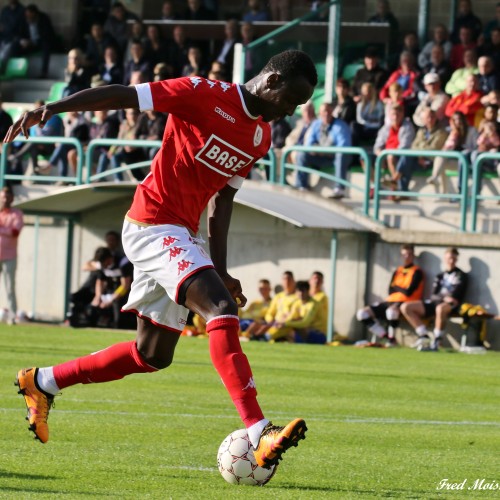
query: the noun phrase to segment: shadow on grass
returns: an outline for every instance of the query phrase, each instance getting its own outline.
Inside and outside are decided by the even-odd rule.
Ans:
[[[3,470],[0,470],[0,478],[22,479],[25,480],[46,480],[57,479],[57,477],[53,476],[44,475],[38,474],[20,473],[7,471]],[[4,489],[1,486],[0,489]]]
[[[114,497],[121,496],[121,495],[105,492],[101,493],[93,491],[71,491],[69,494],[67,490],[56,490],[33,488],[22,487],[16,488],[17,487],[0,486],[0,492],[16,492],[20,494],[25,493],[33,493],[38,496],[43,495],[64,495],[66,496],[70,494],[72,497],[79,496],[84,496],[92,498],[101,497],[107,497],[105,498]]]

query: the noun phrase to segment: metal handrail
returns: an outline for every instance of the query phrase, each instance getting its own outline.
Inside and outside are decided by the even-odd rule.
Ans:
[[[79,140],[72,138],[55,136],[51,137],[29,137],[29,140],[21,136],[15,139],[14,143],[24,143],[29,142],[37,144],[50,144],[54,145],[56,143],[73,145],[77,151],[77,162],[75,176],[62,176],[56,175],[52,176],[46,175],[27,175],[7,174],[7,168],[8,154],[6,154],[4,145],[4,151],[0,158],[0,187],[4,186],[6,180],[30,180],[40,182],[52,182],[56,181],[73,182],[77,185],[82,184],[83,159],[84,155],[83,148]]]
[[[430,157],[428,158],[441,157],[455,159],[461,164],[461,183],[459,196],[461,208],[460,231],[466,232],[467,204],[468,191],[467,191],[469,162],[463,153],[455,151],[429,150],[410,150],[388,149],[383,151],[376,159],[374,169],[374,190],[373,203],[374,211],[373,216],[374,220],[379,221],[380,203],[380,196],[392,195],[414,197],[414,198],[427,197],[450,199],[456,198],[458,195],[445,193],[420,193],[408,191],[399,191],[381,190],[380,187],[382,164],[383,159],[389,155],[415,157]]]
[[[151,163],[150,160],[126,165],[118,168],[109,169],[100,174],[92,175],[93,153],[94,149],[101,146],[128,146],[150,148],[161,148],[162,142],[158,140],[143,140],[109,139],[95,139],[90,141],[87,147],[85,162],[85,166],[87,173],[86,183],[88,184],[93,181],[97,181],[110,175],[149,165]]]
[[[276,160],[277,162],[276,154],[272,148],[270,148],[266,156],[256,161],[256,165],[262,165],[269,166],[269,179],[266,180],[274,185],[276,182]]]
[[[369,215],[369,195],[370,187],[371,159],[366,150],[359,147],[349,147],[331,146],[327,147],[313,146],[293,146],[282,149],[282,155],[280,163],[280,184],[285,186],[285,173],[286,169],[295,170],[317,175],[321,177],[359,191],[364,192],[362,213],[367,216]],[[362,157],[365,167],[365,178],[364,189],[346,180],[331,174],[303,166],[286,163],[286,159],[292,151],[334,154],[339,153],[351,155],[358,155]]]
[[[472,165],[472,190],[470,199],[471,209],[471,231],[476,233],[478,200],[492,200],[490,199],[498,200],[498,197],[481,195],[478,192],[480,179],[482,174],[480,168],[482,163],[487,160],[495,160],[500,161],[500,153],[485,152],[478,155]]]

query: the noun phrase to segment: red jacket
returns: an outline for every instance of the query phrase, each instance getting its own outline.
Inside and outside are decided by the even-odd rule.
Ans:
[[[399,78],[402,74],[401,69],[396,69],[389,77],[379,94],[379,98],[383,101],[384,99],[389,97],[389,86],[393,83],[397,82]],[[414,96],[415,92],[414,84],[417,77],[417,73],[413,71],[409,71],[409,77],[408,88],[403,91],[403,98],[407,99]]]
[[[451,99],[448,103],[445,110],[445,115],[450,118],[454,112],[458,111],[462,112],[466,116],[467,122],[470,126],[474,126],[475,115],[482,107],[480,100],[483,94],[479,91],[474,91],[469,95],[465,90]]]

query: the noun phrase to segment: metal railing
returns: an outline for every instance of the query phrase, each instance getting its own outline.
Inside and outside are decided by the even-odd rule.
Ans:
[[[286,170],[294,170],[317,175],[321,177],[350,188],[364,193],[362,211],[364,215],[369,216],[369,199],[371,166],[371,158],[365,149],[358,147],[347,147],[331,146],[327,147],[311,146],[292,146],[282,149],[282,155],[280,163],[280,184],[285,185]],[[335,154],[339,153],[349,155],[359,155],[362,159],[364,163],[365,175],[364,187],[362,188],[357,185],[330,173],[304,166],[288,163],[285,161],[292,151],[303,152],[311,152],[331,154]],[[334,159],[332,159],[332,169],[334,165]]]
[[[481,167],[483,162],[489,160],[494,160],[498,162],[500,161],[500,153],[485,152],[478,155],[472,165],[472,190],[470,198],[471,210],[471,231],[476,233],[477,223],[477,218],[478,200],[499,200],[499,196],[487,196],[479,194],[479,190],[482,174]]]
[[[451,199],[458,198],[460,201],[461,214],[460,219],[460,230],[464,233],[467,229],[467,211],[468,191],[467,187],[468,183],[468,169],[469,163],[466,157],[462,153],[454,151],[430,150],[409,150],[389,149],[384,151],[376,158],[374,170],[373,218],[379,222],[380,210],[380,200],[381,196],[402,196],[416,198],[432,197],[433,198]],[[460,194],[440,193],[421,193],[410,191],[397,191],[380,189],[382,166],[383,161],[388,155],[412,157],[425,157],[429,158],[442,157],[452,159],[456,159],[459,163],[461,175]]]
[[[82,184],[83,166],[84,151],[81,142],[75,138],[57,137],[31,137],[28,139],[20,136],[15,139],[14,143],[24,143],[29,142],[35,144],[67,144],[75,147],[77,151],[77,162],[75,176],[43,175],[7,174],[8,152],[10,145],[4,145],[4,150],[0,158],[0,186],[4,186],[6,180],[24,180],[40,182],[56,182],[58,181],[74,183],[78,185]]]

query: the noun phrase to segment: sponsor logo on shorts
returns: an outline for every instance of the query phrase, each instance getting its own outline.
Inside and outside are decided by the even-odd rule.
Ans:
[[[187,324],[187,321],[183,318],[179,318],[178,320],[178,324],[185,325]]]
[[[230,122],[235,123],[236,119],[221,109],[220,107],[216,106],[214,109],[214,111]]]
[[[177,241],[181,241],[179,239],[171,236],[169,236],[163,238],[162,248],[164,249],[167,247],[168,247]]]
[[[171,259],[173,258],[178,257],[181,253],[187,251],[183,248],[174,246],[175,247],[170,248],[169,251],[169,261],[173,260]]]
[[[178,275],[185,271],[192,265],[194,265],[194,263],[183,259],[184,260],[179,261],[178,264]]]
[[[205,145],[198,153],[195,158],[202,163],[211,169],[226,177],[232,177],[240,170],[254,161],[253,157],[235,147],[213,134],[209,138]]]

